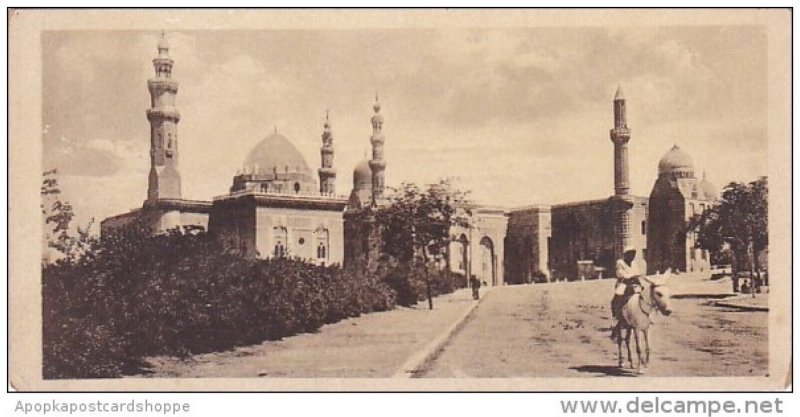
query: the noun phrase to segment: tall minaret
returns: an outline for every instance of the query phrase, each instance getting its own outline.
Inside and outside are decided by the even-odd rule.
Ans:
[[[175,99],[178,89],[178,83],[170,77],[174,61],[169,56],[169,45],[162,32],[158,44],[158,56],[153,61],[155,72],[155,77],[148,80],[148,87],[151,97],[151,107],[146,113],[151,126],[151,167],[149,175],[148,201],[153,201],[159,199],[181,199],[181,182],[178,170],[178,148],[177,125],[180,119],[180,114],[175,107]]]
[[[321,167],[318,171],[320,182],[320,192],[324,194],[335,194],[335,189],[336,171],[333,167],[334,148],[333,147],[333,136],[329,119],[329,112],[326,112],[326,119],[324,125],[324,130],[322,136],[322,145],[320,149],[321,159]]]
[[[630,186],[629,181],[628,154],[628,143],[630,139],[630,131],[627,126],[625,100],[621,86],[617,90],[614,99],[614,128],[610,130],[610,136],[611,140],[614,144],[614,179],[615,195],[628,195]]]
[[[386,164],[383,153],[383,148],[385,139],[382,130],[384,119],[380,112],[381,108],[377,93],[373,107],[375,113],[371,119],[373,130],[371,138],[372,150],[372,159],[368,162],[372,172],[372,186],[373,204],[377,203],[384,196],[384,176]]]

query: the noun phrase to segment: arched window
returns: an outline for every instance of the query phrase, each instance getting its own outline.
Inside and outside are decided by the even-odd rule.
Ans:
[[[301,187],[299,183],[300,182],[295,182],[294,185],[294,189],[295,193],[299,193]]]
[[[646,225],[646,221],[643,220],[641,223],[641,233],[642,235],[646,235],[646,230],[647,232]]]
[[[288,255],[287,245],[288,241],[288,231],[285,227],[281,226],[277,226],[273,228],[273,236],[274,246],[273,255],[276,257],[283,257]]]
[[[329,234],[328,230],[321,226],[314,231],[315,242],[317,253],[317,260],[327,260],[329,257]]]

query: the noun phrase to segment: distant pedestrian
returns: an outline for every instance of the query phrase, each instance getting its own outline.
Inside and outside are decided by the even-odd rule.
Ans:
[[[479,290],[481,286],[481,282],[477,278],[473,276],[470,280],[470,284],[471,286],[473,299],[478,300],[480,296],[479,295]]]

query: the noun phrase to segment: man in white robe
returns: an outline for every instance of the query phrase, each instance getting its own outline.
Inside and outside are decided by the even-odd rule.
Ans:
[[[616,265],[616,273],[617,281],[615,285],[614,296],[611,303],[612,316],[614,320],[612,327],[612,333],[611,338],[613,339],[617,337],[619,317],[623,306],[628,297],[634,293],[636,287],[641,288],[641,284],[639,280],[642,274],[635,261],[636,255],[636,248],[629,246],[624,249],[622,259],[617,260]]]

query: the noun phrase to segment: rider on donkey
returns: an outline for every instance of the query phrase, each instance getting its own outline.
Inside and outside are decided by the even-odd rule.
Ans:
[[[614,339],[618,336],[619,327],[618,325],[622,308],[629,297],[634,294],[637,288],[641,289],[642,285],[639,279],[642,275],[638,267],[634,262],[636,257],[636,249],[631,246],[626,246],[623,252],[623,258],[616,261],[616,272],[617,282],[615,286],[614,296],[611,302],[611,309],[614,322],[612,325],[612,333],[611,338]]]

